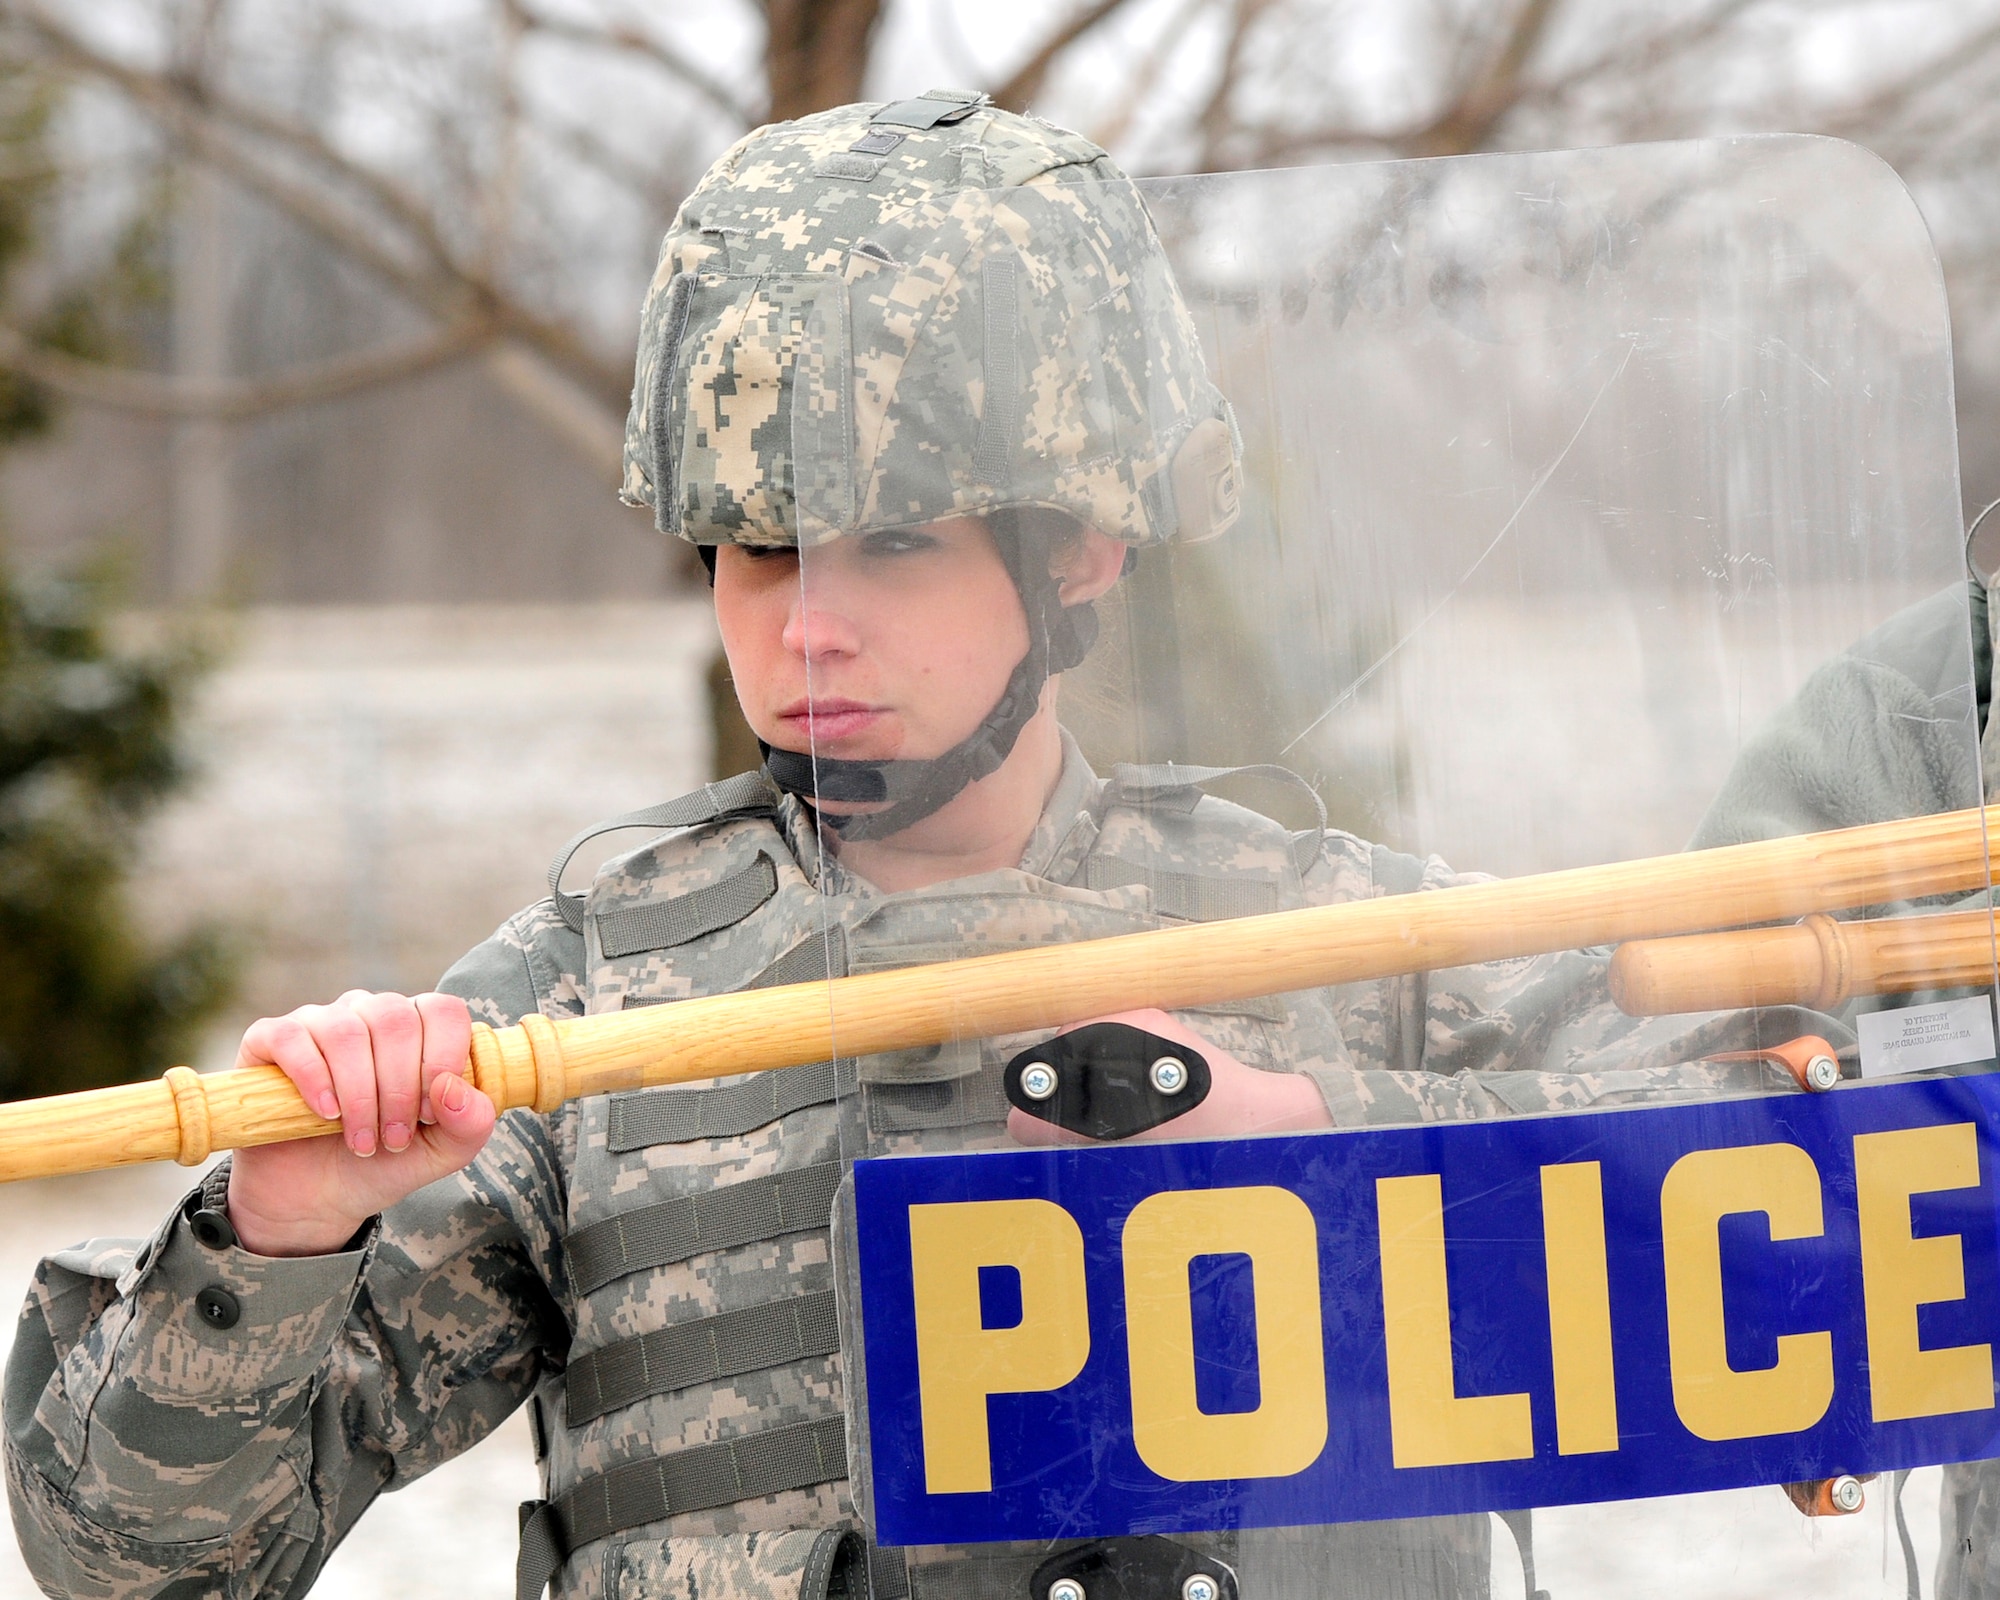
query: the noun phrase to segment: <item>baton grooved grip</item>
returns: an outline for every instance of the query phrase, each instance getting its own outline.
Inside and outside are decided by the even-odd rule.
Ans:
[[[205,1088],[198,1073],[183,1064],[167,1068],[163,1078],[173,1098],[178,1130],[178,1148],[174,1159],[183,1166],[198,1166],[207,1160],[213,1149],[212,1123]]]

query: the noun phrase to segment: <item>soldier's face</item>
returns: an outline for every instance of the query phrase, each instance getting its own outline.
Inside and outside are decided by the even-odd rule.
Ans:
[[[924,759],[940,755],[971,734],[994,705],[1028,648],[1027,624],[1019,596],[983,519],[967,515],[907,529],[848,536],[799,556],[790,549],[759,551],[725,544],[718,551],[714,593],[718,622],[736,691],[752,730],[774,748],[859,760]]]

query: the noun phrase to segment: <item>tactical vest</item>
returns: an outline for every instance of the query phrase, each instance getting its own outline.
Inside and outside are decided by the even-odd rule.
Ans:
[[[519,1596],[527,1600],[554,1571],[562,1597],[741,1592],[744,1566],[770,1561],[769,1595],[810,1600],[868,1589],[881,1600],[1030,1600],[1029,1575],[1059,1547],[1041,1544],[861,1551],[848,1479],[848,1429],[830,1232],[844,1167],[856,1154],[1008,1147],[1000,1069],[1039,1032],[582,1101],[565,1239],[576,1319],[568,1369],[534,1397],[533,1418],[548,1500],[525,1510]],[[609,865],[581,906],[591,1012],[1297,906],[1322,840],[1201,792],[1213,770],[1120,768],[1077,815],[1041,877],[1012,869],[886,896],[817,856],[794,805],[746,778],[635,817],[651,822],[711,818]],[[1245,1594],[1485,1596],[1490,1549],[1485,1517],[1423,1523],[1186,1536],[1183,1542],[1239,1569]],[[1191,1027],[1250,1065],[1278,1070],[1346,1058],[1329,994],[1316,990],[1181,1014]]]

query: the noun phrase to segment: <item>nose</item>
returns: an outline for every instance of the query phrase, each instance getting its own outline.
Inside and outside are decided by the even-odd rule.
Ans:
[[[860,637],[849,607],[841,604],[836,586],[821,574],[811,581],[803,577],[792,596],[781,641],[787,651],[809,662],[857,654]]]

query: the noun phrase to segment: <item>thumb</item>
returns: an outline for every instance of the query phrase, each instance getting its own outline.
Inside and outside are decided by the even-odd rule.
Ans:
[[[491,1099],[459,1073],[439,1072],[432,1080],[429,1097],[435,1121],[421,1128],[421,1136],[438,1177],[461,1169],[479,1153],[493,1130],[497,1114]]]

